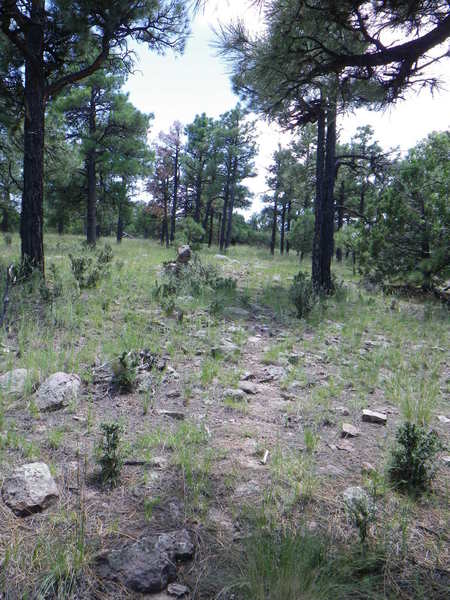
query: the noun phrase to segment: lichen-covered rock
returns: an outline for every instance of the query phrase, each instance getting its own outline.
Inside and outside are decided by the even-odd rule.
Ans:
[[[19,516],[26,516],[34,513],[43,511],[55,502],[59,496],[58,489],[47,465],[41,462],[37,462],[23,465],[15,470],[5,481],[3,485],[2,492],[3,502]]]
[[[64,408],[71,402],[77,400],[80,392],[81,382],[80,378],[76,375],[57,372],[46,379],[34,395],[33,399],[36,406],[41,412],[49,412],[58,410]]]
[[[149,593],[162,591],[172,582],[176,580],[176,561],[184,561],[192,558],[194,553],[194,546],[187,530],[181,530],[163,534],[149,536],[118,550],[114,550],[97,558],[97,570],[101,577],[119,582],[136,592]]]
[[[189,245],[185,245],[178,248],[178,252],[177,261],[182,264],[187,264],[190,260],[192,256],[191,247],[190,249]]]

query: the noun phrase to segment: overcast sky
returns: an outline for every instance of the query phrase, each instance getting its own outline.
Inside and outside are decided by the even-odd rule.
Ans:
[[[238,16],[244,18],[249,27],[256,29],[260,26],[261,20],[258,11],[249,7],[243,8],[243,0],[210,0],[205,11],[195,17],[192,26],[192,33],[183,56],[175,56],[170,53],[165,56],[159,56],[151,53],[143,46],[135,47],[138,59],[135,74],[129,77],[126,87],[133,104],[142,111],[155,113],[151,137],[155,137],[162,130],[167,130],[174,121],[178,120],[185,124],[191,122],[197,114],[204,112],[209,116],[216,117],[234,107],[239,100],[232,92],[229,74],[229,67],[212,46],[215,37],[213,29],[221,22],[225,23]],[[340,141],[348,141],[359,125],[371,124],[375,131],[375,137],[385,149],[396,146],[405,151],[433,130],[444,130],[450,126],[450,94],[449,61],[440,63],[439,72],[446,88],[433,96],[427,91],[409,94],[406,99],[383,113],[361,110],[342,119],[340,125]],[[249,181],[249,186],[256,195],[251,212],[260,209],[259,195],[266,189],[265,176],[272,154],[279,142],[285,139],[273,124],[269,125],[261,119],[258,125],[259,156],[256,163],[259,176]]]

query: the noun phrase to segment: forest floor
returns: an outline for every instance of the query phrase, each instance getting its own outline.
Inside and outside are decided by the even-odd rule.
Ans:
[[[299,267],[296,255],[271,257],[267,250],[244,247],[231,248],[225,259],[215,249],[199,251],[203,265],[215,265],[222,275],[236,279],[238,286],[219,296],[212,290],[182,290],[172,306],[159,304],[153,292],[164,262],[177,255],[149,241],[125,240],[114,248],[110,272],[95,288],[78,290],[70,269],[69,253],[82,255],[81,238],[46,236],[47,284],[58,291],[51,299],[31,285],[13,289],[6,330],[0,333],[0,375],[21,366],[34,374],[27,395],[19,399],[0,397],[0,485],[17,466],[38,461],[47,462],[61,492],[57,503],[41,513],[19,518],[0,500],[0,598],[140,598],[140,594],[99,576],[94,558],[105,551],[130,544],[147,534],[186,528],[195,539],[195,559],[178,567],[178,581],[189,587],[191,599],[296,600],[302,598],[446,598],[450,583],[448,508],[449,490],[448,448],[436,457],[437,472],[430,492],[416,497],[395,491],[386,474],[397,428],[405,420],[419,420],[434,428],[447,448],[449,439],[449,313],[437,303],[389,296],[365,290],[345,264],[334,267],[343,284],[338,295],[317,306],[306,320],[297,319],[287,291]],[[78,374],[82,381],[81,397],[62,410],[40,414],[32,402],[32,392],[47,376],[59,371]],[[112,490],[99,484],[97,456],[103,422],[119,422],[122,428],[122,448],[125,459],[119,485]],[[152,368],[140,389],[121,394],[111,384],[111,365],[123,352],[147,350],[166,368]],[[367,538],[361,542],[362,527],[342,497],[349,486],[363,487],[375,509],[367,516]],[[364,408],[387,414],[387,425],[361,421]],[[1,250],[3,262],[18,256],[18,238]],[[342,438],[343,422],[357,427],[357,437]],[[172,598],[164,593],[154,598]]]

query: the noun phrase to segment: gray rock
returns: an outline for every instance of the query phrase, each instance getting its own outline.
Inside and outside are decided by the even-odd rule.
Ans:
[[[342,431],[341,433],[342,437],[356,437],[360,435],[360,431],[354,426],[351,424],[347,423],[343,423],[342,427]]]
[[[229,257],[220,254],[216,254],[214,257],[215,259],[220,260],[226,261],[230,261]]]
[[[364,411],[363,409],[362,419],[364,422],[368,422],[373,423],[386,425],[387,421],[387,415],[383,413],[378,412],[366,409]]]
[[[46,379],[35,394],[33,396],[34,403],[41,412],[48,412],[55,411],[66,407],[72,401],[76,401],[79,395],[81,384],[80,378],[76,375],[57,372]]]
[[[187,586],[177,583],[173,583],[168,585],[167,592],[170,596],[178,598],[185,598],[189,593],[189,589]]]
[[[185,418],[185,414],[181,412],[177,411],[169,410],[161,410],[157,412],[159,415],[164,416],[175,419],[176,420],[184,420]]]
[[[59,495],[58,489],[47,465],[41,462],[37,462],[23,465],[15,470],[5,481],[3,485],[2,492],[3,502],[19,516],[26,516],[37,512],[41,512],[56,502]]]
[[[238,385],[239,385],[239,389],[246,393],[250,395],[254,395],[258,393],[258,389],[257,385],[249,381],[240,381]]]
[[[18,396],[23,395],[26,389],[27,383],[31,375],[29,371],[25,369],[19,368],[8,372],[5,374],[0,376],[0,391],[4,394]]]
[[[168,584],[176,580],[176,568],[175,561],[185,561],[191,559],[194,553],[194,547],[189,534],[185,529],[164,534],[148,536],[128,546],[102,555],[97,558],[97,570],[101,577],[119,582],[134,591],[144,593],[158,592],[164,590]]]
[[[234,400],[241,400],[245,398],[245,394],[243,390],[240,389],[228,388],[224,390],[223,395],[224,398],[231,398]]]
[[[450,419],[443,415],[439,415],[437,418],[441,423],[446,424],[450,423]]]
[[[186,264],[190,261],[192,254],[191,250],[189,246],[190,245],[186,245],[178,247],[178,252],[177,261],[182,264]]]

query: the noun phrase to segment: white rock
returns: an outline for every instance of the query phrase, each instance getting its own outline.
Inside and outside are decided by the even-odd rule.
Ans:
[[[360,431],[354,426],[351,424],[347,423],[343,423],[342,427],[342,431],[341,433],[342,437],[356,437],[360,435]]]
[[[34,402],[40,411],[47,412],[58,410],[63,408],[68,405],[71,401],[77,400],[79,395],[81,384],[80,378],[76,375],[57,372],[45,380],[33,397]]]
[[[446,424],[450,423],[450,419],[443,415],[439,415],[438,418],[438,419],[441,423]]]
[[[221,260],[230,261],[229,257],[219,254],[217,254],[213,257],[217,259],[217,260]]]
[[[59,496],[59,493],[55,482],[51,475],[48,466],[44,463],[38,462],[23,465],[15,470],[10,477],[5,480],[2,490],[2,496],[5,503],[8,506],[19,516],[24,516],[41,511],[47,508],[55,502]]]
[[[25,391],[27,383],[30,377],[30,372],[25,369],[19,368],[8,372],[5,374],[0,376],[0,391],[5,394],[12,395],[22,395]]]

